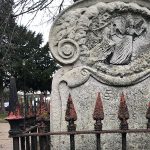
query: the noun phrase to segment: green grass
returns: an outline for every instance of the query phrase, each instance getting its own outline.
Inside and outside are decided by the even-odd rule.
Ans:
[[[7,114],[5,113],[0,113],[0,119],[3,119],[7,117]]]
[[[5,113],[0,113],[0,122],[6,122],[5,119],[7,116],[7,114]]]

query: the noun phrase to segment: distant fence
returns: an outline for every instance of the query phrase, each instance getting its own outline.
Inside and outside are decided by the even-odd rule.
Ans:
[[[126,135],[129,133],[150,133],[150,103],[146,114],[146,118],[148,119],[147,128],[148,129],[129,129],[127,120],[129,119],[129,114],[127,106],[124,95],[122,94],[120,99],[120,103],[118,113],[118,117],[120,121],[120,126],[118,130],[102,130],[102,121],[104,118],[103,106],[101,98],[99,93],[97,98],[93,116],[94,121],[95,119],[94,130],[90,131],[76,131],[76,124],[74,123],[77,119],[77,115],[74,106],[73,101],[70,94],[69,96],[67,104],[65,120],[69,123],[67,127],[68,131],[62,132],[50,132],[50,123],[49,116],[50,112],[49,107],[50,109],[50,103],[42,98],[39,100],[38,104],[34,103],[34,107],[31,99],[30,103],[25,106],[22,102],[16,107],[16,111],[14,112],[10,112],[9,115],[6,120],[10,123],[11,128],[9,132],[11,138],[12,136],[13,140],[13,150],[50,150],[51,148],[51,140],[50,136],[53,135],[57,136],[62,135],[70,136],[70,145],[67,146],[70,147],[70,150],[75,150],[76,144],[75,140],[75,136],[82,134],[92,134],[96,135],[95,137],[97,150],[101,150],[102,149],[101,140],[101,134],[106,134],[110,133],[113,134],[120,133],[122,136],[121,140],[122,146],[122,150],[126,150],[127,148],[127,139]]]

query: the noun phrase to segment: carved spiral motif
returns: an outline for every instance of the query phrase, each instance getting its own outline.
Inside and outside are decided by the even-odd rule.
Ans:
[[[89,71],[84,68],[81,70],[81,75],[85,76],[89,75]]]
[[[60,58],[61,59],[57,58],[58,60],[59,61],[65,64],[70,64],[76,61],[78,58],[80,54],[79,46],[78,45],[74,40],[68,39],[63,39],[65,40],[61,40],[58,45],[58,54]]]

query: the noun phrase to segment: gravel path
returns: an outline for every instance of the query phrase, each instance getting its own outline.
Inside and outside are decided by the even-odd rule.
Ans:
[[[8,132],[10,128],[9,124],[7,123],[0,123],[0,150],[12,150],[13,149],[12,144],[12,139],[8,137]]]

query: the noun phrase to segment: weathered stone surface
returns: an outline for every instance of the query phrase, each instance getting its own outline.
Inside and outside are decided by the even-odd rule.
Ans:
[[[76,110],[78,118],[76,122],[77,126],[77,130],[94,130],[94,123],[92,116],[96,101],[97,93],[100,92],[102,96],[105,117],[103,123],[103,129],[119,129],[118,111],[120,98],[120,94],[124,91],[130,115],[129,124],[129,128],[146,128],[147,121],[145,116],[148,102],[150,98],[150,84],[149,74],[150,76],[150,40],[150,9],[149,11],[150,2],[137,0],[135,4],[127,0],[123,2],[103,0],[103,2],[99,0],[83,0],[63,12],[55,21],[50,33],[50,47],[52,55],[64,66],[54,75],[52,88],[51,103],[51,131],[67,131],[67,125],[65,118],[66,105],[69,93],[71,94]],[[150,142],[148,142],[148,135],[136,134],[128,135],[128,150],[146,150],[150,149]],[[121,135],[118,134],[102,135],[102,146],[104,150],[108,150],[112,149],[117,150],[121,150]],[[95,135],[82,135],[76,137],[76,150],[92,150],[96,149],[95,139]],[[69,150],[69,136],[52,136],[52,146],[54,150]]]

